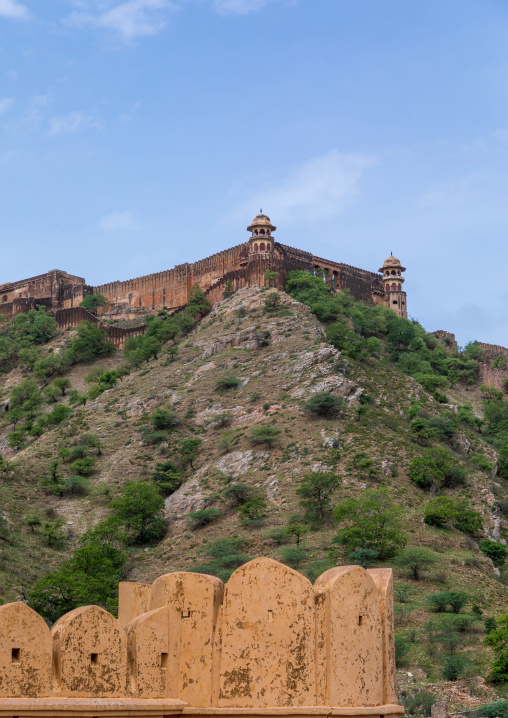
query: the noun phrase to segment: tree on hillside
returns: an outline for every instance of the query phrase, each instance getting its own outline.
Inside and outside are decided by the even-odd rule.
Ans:
[[[378,550],[381,561],[393,556],[406,545],[407,540],[403,528],[404,524],[402,507],[394,502],[388,488],[366,489],[359,498],[348,498],[336,506],[333,513],[335,520],[342,525],[334,541],[343,545],[351,552],[357,548]]]
[[[80,304],[80,306],[87,310],[96,315],[98,308],[107,305],[107,300],[102,294],[98,293],[99,294],[89,294],[85,296],[83,300]]]
[[[407,568],[412,578],[416,581],[420,580],[422,575],[426,569],[436,563],[437,559],[433,552],[423,547],[411,546],[399,553],[395,559],[395,564],[403,568]]]
[[[164,507],[164,500],[154,485],[141,481],[128,483],[124,488],[120,497],[112,503],[113,515],[125,528],[129,534],[130,538],[129,542],[133,544],[142,544],[156,542],[164,536],[166,529],[163,511]]]
[[[332,472],[312,472],[305,475],[296,491],[300,498],[300,502],[305,511],[306,517],[313,522],[317,522],[325,520],[331,514],[331,498],[341,483],[341,479]]]

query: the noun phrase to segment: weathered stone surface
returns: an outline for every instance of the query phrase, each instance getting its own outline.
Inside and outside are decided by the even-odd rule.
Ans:
[[[151,588],[151,584],[139,583],[126,581],[119,584],[119,600],[118,621],[123,628],[135,618],[150,610]]]
[[[471,449],[471,444],[465,434],[461,433],[455,435],[452,442],[452,447],[458,452],[466,455],[470,453]]]
[[[333,431],[322,429],[320,433],[321,437],[323,440],[323,447],[329,449],[340,448],[340,433],[337,429]]]
[[[237,569],[226,585],[222,621],[222,648],[221,653],[219,707],[313,706],[316,700],[315,655],[314,651],[315,627],[314,597],[311,584],[305,577],[289,568],[269,559],[261,557]]]
[[[318,705],[373,706],[382,705],[384,692],[383,643],[381,613],[377,588],[373,580],[364,569],[358,566],[332,568],[317,579],[314,588],[318,592],[317,605],[317,640]]]
[[[383,702],[386,704],[393,704],[397,703],[397,683],[396,676],[394,618],[393,595],[393,574],[392,569],[370,569],[366,572],[372,579],[377,588],[381,615],[383,648]]]
[[[185,520],[188,513],[202,509],[206,504],[208,500],[207,495],[202,491],[201,482],[209,467],[205,466],[200,469],[192,476],[176,491],[165,500],[165,516],[179,523]]]
[[[58,620],[52,628],[54,677],[57,693],[63,696],[88,697],[120,697],[126,694],[126,635],[118,621],[105,610],[97,606],[88,606],[73,610]]]
[[[244,452],[236,451],[227,454],[215,464],[216,468],[232,478],[236,478],[246,473],[252,465],[262,465],[270,456],[269,452],[261,451],[254,452],[253,450],[248,450]]]
[[[164,607],[144,613],[131,621],[126,628],[127,642],[128,690],[131,695],[142,698],[163,698],[167,696],[168,690],[169,618],[169,609]]]
[[[152,609],[168,607],[169,635],[167,669],[167,683],[168,697],[177,698],[185,701],[192,706],[211,706],[213,693],[214,643],[218,612],[223,599],[224,586],[218,578],[200,574],[178,572],[160,577],[153,583],[151,605]]]
[[[389,477],[393,477],[397,475],[397,466],[396,462],[387,459],[383,459],[381,463],[381,468],[384,475]]]
[[[51,641],[50,632],[44,620],[35,612],[23,603],[18,602],[0,606],[0,698],[9,697],[36,697],[49,695],[51,684]]]

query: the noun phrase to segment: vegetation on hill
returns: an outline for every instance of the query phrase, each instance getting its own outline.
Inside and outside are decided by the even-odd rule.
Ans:
[[[401,319],[388,309],[357,302],[346,292],[333,293],[321,280],[308,273],[291,272],[287,281],[287,295],[269,288],[232,291],[212,309],[200,289],[194,289],[186,309],[171,317],[167,311],[148,317],[146,333],[127,341],[123,352],[113,350],[101,328],[85,323],[73,331],[58,333],[51,317],[41,308],[10,321],[0,338],[3,381],[1,400],[10,406],[2,418],[0,480],[4,502],[0,512],[0,593],[6,601],[22,596],[50,622],[76,606],[94,602],[115,612],[119,579],[150,581],[174,569],[207,572],[226,580],[236,568],[257,555],[270,555],[313,579],[337,563],[395,567],[397,663],[431,681],[480,675],[504,682],[508,640],[504,620],[508,581],[505,538],[508,509],[508,404],[504,393],[477,385],[480,350],[475,342],[457,352],[413,321]],[[412,713],[429,709],[430,703],[409,690],[408,705]]]

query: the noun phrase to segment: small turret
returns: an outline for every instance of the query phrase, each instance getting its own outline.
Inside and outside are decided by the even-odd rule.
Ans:
[[[402,286],[405,280],[402,274],[406,269],[401,265],[400,260],[395,257],[391,254],[384,262],[383,266],[379,270],[383,275],[383,281],[385,293],[385,304],[400,316],[407,319],[407,311],[406,292],[402,290]]]
[[[270,257],[274,257],[274,240],[272,234],[277,228],[273,226],[269,217],[261,212],[261,213],[255,216],[251,225],[246,230],[252,233],[249,239],[249,254],[258,256],[262,254]]]

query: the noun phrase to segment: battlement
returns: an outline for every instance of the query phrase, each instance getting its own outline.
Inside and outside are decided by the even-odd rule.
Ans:
[[[326,572],[312,585],[303,575],[271,559],[257,558],[236,570],[225,586],[217,577],[181,572],[161,576],[152,584],[120,583],[119,620],[100,607],[91,606],[75,609],[58,620],[50,631],[41,617],[21,602],[0,606],[0,716],[149,716],[165,717],[176,713],[195,715],[297,715],[394,716],[404,711],[397,703],[394,648],[392,578],[391,569],[365,570],[358,566],[337,567]]]

